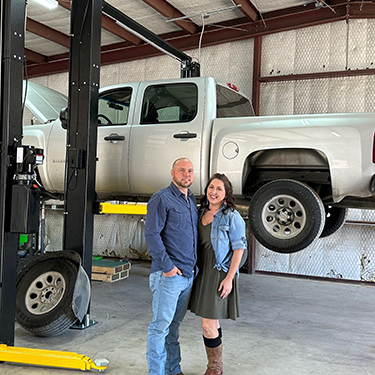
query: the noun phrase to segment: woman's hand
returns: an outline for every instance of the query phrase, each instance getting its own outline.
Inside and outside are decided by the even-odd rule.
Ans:
[[[220,284],[219,288],[219,292],[221,291],[220,297],[224,299],[225,298],[229,295],[232,290],[232,282],[234,277],[236,277],[236,273],[240,263],[244,249],[237,249],[239,250],[234,250],[234,252],[227,276],[224,279]]]
[[[232,290],[232,281],[233,279],[227,276],[228,277],[225,277],[223,281],[220,283],[218,291],[221,292],[220,295],[220,297],[224,299],[229,295]]]

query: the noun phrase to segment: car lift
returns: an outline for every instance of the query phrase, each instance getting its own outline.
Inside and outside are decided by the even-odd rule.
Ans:
[[[63,247],[80,253],[83,267],[90,278],[92,262],[93,218],[96,200],[95,188],[98,98],[100,71],[100,55],[101,19],[102,11],[112,17],[121,25],[165,53],[172,56],[181,62],[181,77],[195,77],[200,75],[199,63],[192,62],[191,57],[185,54],[102,0],[78,0],[71,0],[71,31],[69,77],[69,95],[66,165]],[[25,0],[0,0],[0,130],[0,260],[0,361],[88,370],[92,369],[103,371],[109,363],[104,359],[93,362],[90,358],[76,353],[14,347],[17,252],[20,232],[11,231],[10,222],[15,214],[12,210],[12,191],[16,169],[16,149],[21,146],[22,134],[22,87],[24,55]],[[114,205],[102,203],[100,207],[101,213],[122,213],[145,214],[147,205],[143,204]],[[89,311],[83,320],[85,327],[90,325]]]
[[[0,38],[0,90],[1,146],[0,173],[0,325],[0,361],[14,362],[28,364],[86,370],[94,369],[103,372],[109,363],[105,359],[94,362],[88,357],[74,353],[14,347],[17,254],[19,234],[16,230],[12,229],[12,222],[17,223],[20,213],[12,211],[12,200],[14,192],[14,177],[17,173],[18,149],[22,149],[21,145],[22,135],[22,87],[24,58],[25,0],[0,0],[0,17],[1,21]],[[86,104],[86,108],[91,108],[90,117],[82,119],[79,115],[86,109],[75,105],[82,111],[78,114],[73,112],[72,116],[79,121],[88,121],[93,129],[92,133],[96,134],[97,103],[98,99],[100,55],[101,5],[101,0],[86,0],[86,6],[78,5],[78,0],[72,0],[72,18],[71,27],[72,33],[71,48],[77,55],[71,54],[70,62],[72,71],[78,72],[78,77],[74,76],[75,91],[83,94],[77,99]],[[94,167],[92,184],[88,186],[88,190],[95,191],[95,152],[94,159],[91,163]],[[83,137],[96,145],[96,138],[92,141],[84,132]],[[84,205],[88,202],[87,193],[84,198]],[[29,216],[24,221],[29,221]],[[26,200],[30,198],[29,193]]]

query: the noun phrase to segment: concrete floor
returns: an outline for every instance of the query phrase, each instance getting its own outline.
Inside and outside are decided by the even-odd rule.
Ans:
[[[224,359],[225,374],[238,375],[315,375],[326,374],[355,375],[375,374],[375,287],[369,286],[270,276],[240,274],[241,316],[237,321],[223,321]],[[151,295],[148,288],[149,262],[139,262],[132,265],[129,278],[113,283],[93,282],[91,316],[98,324],[82,331],[70,330],[57,337],[39,338],[16,326],[15,346],[68,351],[84,354],[93,359],[105,358],[110,361],[105,373],[111,375],[147,375],[145,355],[147,326],[151,318]],[[181,328],[182,366],[185,375],[201,375],[205,372],[206,361],[201,336],[199,318],[189,312]],[[3,362],[0,366],[0,374],[7,375],[21,374],[34,375],[54,374],[58,375],[77,374],[79,370],[34,367]]]

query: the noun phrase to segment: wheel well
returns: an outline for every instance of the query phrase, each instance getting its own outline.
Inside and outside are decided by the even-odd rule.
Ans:
[[[323,200],[328,202],[332,196],[329,164],[325,155],[321,152],[317,150],[304,148],[287,148],[283,149],[277,149],[263,150],[252,153],[246,158],[244,166],[242,179],[243,183],[242,191],[245,196],[252,196],[258,188],[268,182],[278,179],[292,179],[303,182],[309,185],[320,195]]]

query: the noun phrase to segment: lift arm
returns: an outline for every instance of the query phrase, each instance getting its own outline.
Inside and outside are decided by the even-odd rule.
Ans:
[[[84,355],[71,352],[46,350],[29,348],[11,347],[6,345],[0,344],[0,361],[33,365],[77,369],[84,371],[94,369],[94,370],[103,371],[107,368],[108,361],[104,359],[99,359],[94,361],[88,357]]]
[[[108,202],[100,202],[99,207],[99,213],[102,214],[115,214],[138,215],[146,215],[147,213],[147,203],[140,203],[128,202],[121,204],[115,204]]]
[[[102,12],[115,19],[115,22],[128,31],[137,36],[144,41],[150,44],[162,52],[180,61],[181,63],[181,78],[188,77],[200,77],[200,66],[198,62],[193,62],[191,57],[178,49],[138,23],[111,5],[104,1],[103,0]]]

